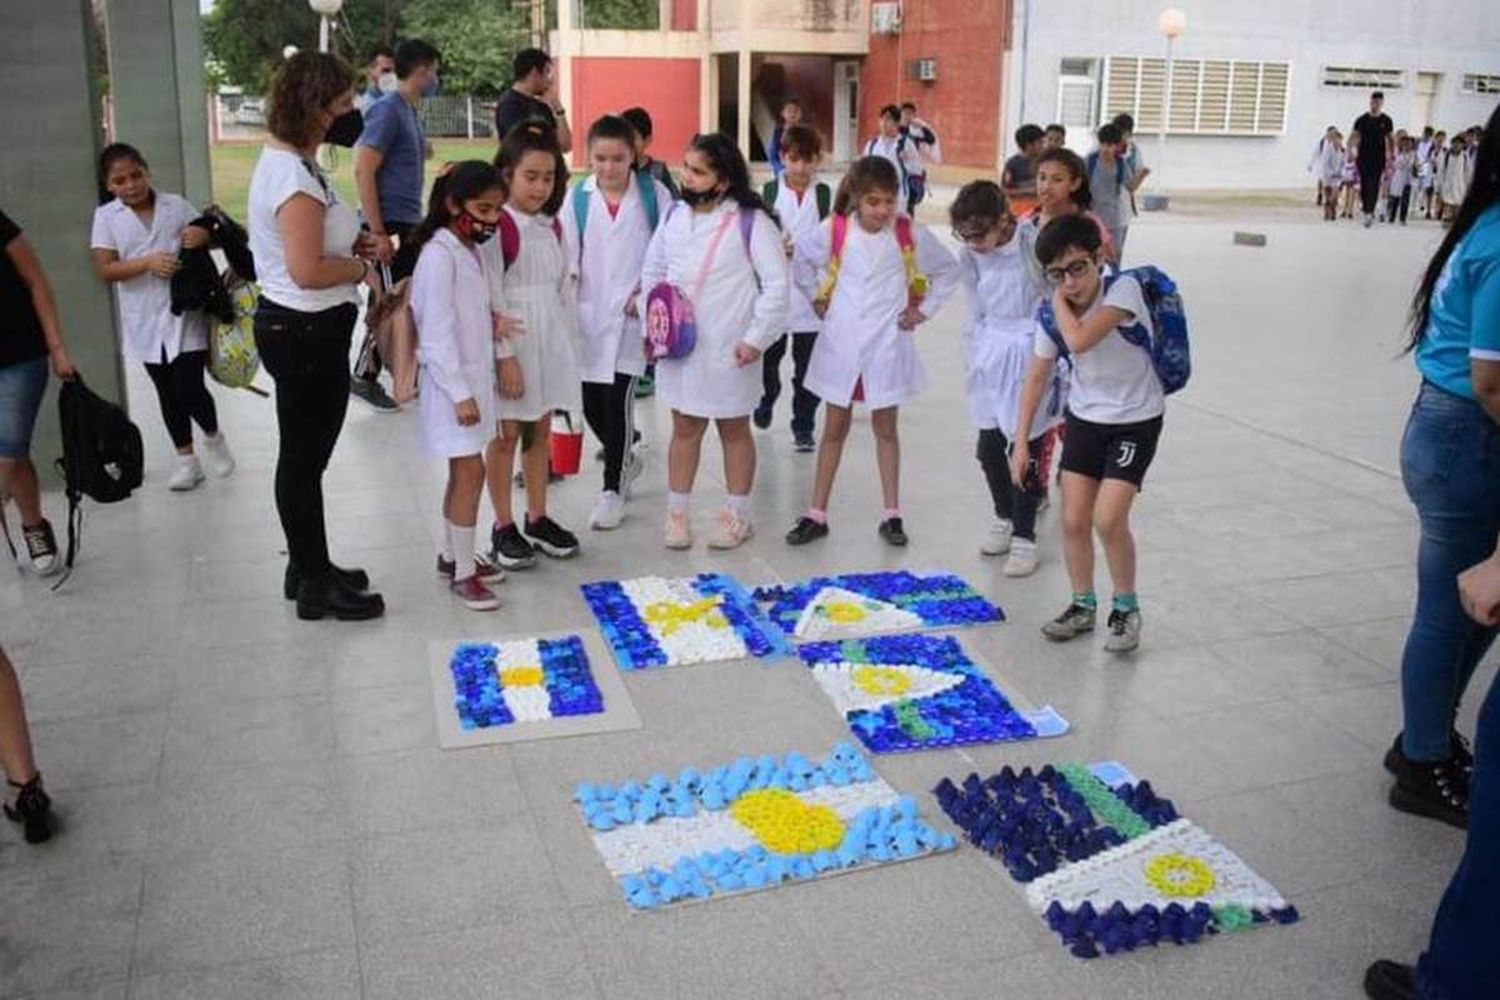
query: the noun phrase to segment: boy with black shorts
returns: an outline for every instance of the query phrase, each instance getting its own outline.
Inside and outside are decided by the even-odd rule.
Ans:
[[[1037,238],[1036,253],[1052,290],[1051,309],[1056,328],[1049,333],[1040,314],[1034,341],[1034,358],[1023,393],[1011,461],[1013,479],[1022,483],[1030,461],[1027,441],[1042,391],[1058,355],[1065,355],[1070,373],[1064,450],[1061,460],[1065,559],[1073,592],[1067,608],[1041,630],[1048,639],[1062,642],[1094,629],[1097,605],[1093,582],[1095,557],[1091,530],[1099,535],[1114,588],[1105,649],[1125,653],[1138,647],[1142,621],[1135,588],[1136,554],[1128,516],[1156,450],[1163,423],[1164,392],[1148,350],[1121,335],[1121,327],[1139,326],[1151,338],[1156,334],[1140,283],[1128,273],[1106,277],[1100,265],[1101,242],[1097,226],[1085,216],[1068,215],[1049,222]]]

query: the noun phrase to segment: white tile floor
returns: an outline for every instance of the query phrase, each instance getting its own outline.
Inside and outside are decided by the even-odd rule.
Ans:
[[[456,607],[431,572],[442,470],[417,459],[414,420],[354,407],[327,480],[332,539],[340,562],[369,568],[391,609],[377,624],[300,624],[278,594],[284,557],[269,486],[275,438],[271,403],[245,394],[218,393],[240,471],[189,496],[167,493],[165,437],[141,378],[131,382],[151,457],[147,486],[128,504],[90,509],[77,575],[56,595],[34,578],[0,572],[1,637],[22,670],[42,765],[68,827],[52,845],[32,849],[0,830],[0,997],[1003,997],[1356,997],[1362,968],[1374,957],[1414,958],[1462,841],[1458,832],[1390,811],[1378,758],[1399,724],[1397,662],[1413,592],[1414,521],[1395,472],[1398,437],[1415,377],[1398,350],[1406,298],[1438,232],[1308,223],[1267,225],[1267,249],[1232,247],[1233,222],[1150,218],[1131,233],[1130,257],[1159,263],[1182,282],[1192,321],[1197,370],[1190,389],[1172,401],[1162,448],[1137,511],[1147,638],[1137,657],[1110,659],[1095,641],[1050,647],[1036,629],[1065,599],[1054,511],[1044,516],[1044,567],[1033,580],[1007,581],[975,548],[988,512],[962,404],[955,311],[918,335],[936,388],[903,415],[910,550],[882,546],[868,432],[858,426],[833,506],[833,537],[793,551],[778,538],[805,501],[813,459],[793,454],[785,426],[760,436],[759,539],[734,554],[668,553],[659,546],[665,416],[654,402],[639,406],[652,460],[625,528],[611,535],[586,534],[581,558],[512,577],[501,613],[483,617]],[[762,751],[823,748],[846,734],[801,670],[720,665],[627,678],[643,731],[443,753],[437,747],[425,666],[428,639],[589,626],[577,583],[612,576],[722,569],[749,581],[890,566],[947,568],[962,573],[1005,605],[1009,623],[965,638],[1024,694],[1056,705],[1076,726],[1062,741],[883,759],[879,768],[897,787],[921,795],[941,775],[1065,757],[1124,759],[1278,885],[1304,912],[1302,925],[1088,964],[1072,959],[1027,911],[1012,885],[967,848],[940,859],[663,914],[628,914],[569,806],[571,785]],[[581,526],[593,501],[595,468],[556,491],[559,518]],[[723,488],[710,451],[697,516],[706,523]]]

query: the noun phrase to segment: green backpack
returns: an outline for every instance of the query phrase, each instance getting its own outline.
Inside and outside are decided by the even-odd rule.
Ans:
[[[822,182],[815,182],[815,193],[820,221],[827,218],[831,210],[832,192],[828,185]],[[769,207],[773,209],[779,194],[779,182],[773,179],[765,184],[762,191],[763,197]]]

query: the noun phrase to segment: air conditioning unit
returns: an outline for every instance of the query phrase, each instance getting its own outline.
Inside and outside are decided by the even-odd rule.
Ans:
[[[912,61],[909,65],[909,78],[921,82],[934,82],[937,78],[937,58],[920,58]]]
[[[899,33],[902,25],[902,5],[898,2],[876,2],[871,4],[872,33],[885,35]]]

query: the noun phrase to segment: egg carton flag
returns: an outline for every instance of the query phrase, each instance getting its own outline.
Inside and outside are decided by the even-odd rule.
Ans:
[[[661,773],[617,784],[581,783],[574,797],[604,864],[633,910],[642,911],[697,900],[710,900],[932,855],[956,848],[956,838],[927,824],[914,798],[900,795],[876,774],[863,754],[845,742],[815,762],[799,753],[745,757],[709,769],[684,768],[675,775]]]
[[[1192,944],[1216,934],[1298,921],[1298,912],[1277,890],[1226,846],[1176,812],[1175,806],[1116,762],[1087,766],[1069,762],[1015,771],[1008,767],[985,779],[971,773],[959,783],[945,777],[933,790],[941,807],[975,846],[999,860],[1023,888],[1028,903],[1078,958],[1091,958],[1163,943]]]

